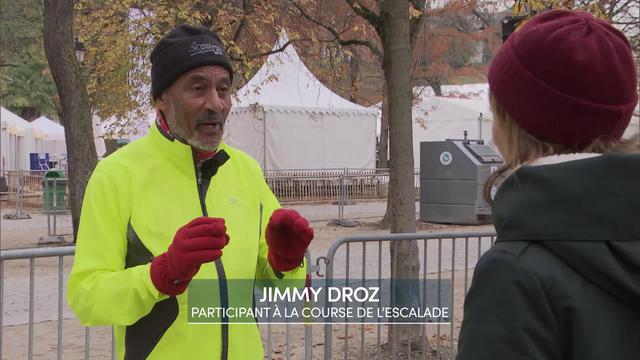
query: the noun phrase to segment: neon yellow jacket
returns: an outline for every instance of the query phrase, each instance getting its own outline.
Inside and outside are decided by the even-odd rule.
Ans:
[[[147,136],[124,147],[100,162],[91,176],[85,194],[78,234],[75,258],[68,284],[67,298],[70,306],[85,326],[114,325],[117,359],[263,359],[263,348],[258,327],[254,324],[187,324],[187,292],[176,297],[169,297],[158,292],[150,279],[150,263],[153,257],[166,251],[177,229],[198,216],[224,217],[230,239],[219,261],[202,265],[195,279],[214,279],[222,289],[228,279],[305,279],[306,264],[284,274],[275,274],[267,260],[267,247],[264,236],[266,225],[272,212],[280,206],[265,181],[259,166],[250,156],[225,144],[221,145],[208,170],[211,184],[206,182],[207,174],[198,174],[191,147],[167,138],[154,125]],[[220,301],[224,305],[230,295],[221,294]]]

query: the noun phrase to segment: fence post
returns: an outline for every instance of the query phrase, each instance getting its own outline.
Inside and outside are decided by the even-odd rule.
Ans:
[[[57,210],[58,212],[57,195],[58,190],[57,183],[57,178],[53,178],[53,188],[52,205],[54,217],[53,220],[53,233],[57,235]]]
[[[344,218],[344,189],[345,175],[346,169],[339,177],[339,187],[338,208],[338,220],[342,221]]]
[[[70,234],[61,234],[57,232],[58,218],[58,211],[62,212],[65,210],[58,210],[58,180],[68,181],[64,178],[62,179],[56,178],[45,178],[43,180],[45,194],[50,194],[51,194],[51,203],[47,207],[46,199],[46,195],[43,202],[45,205],[47,216],[48,237],[41,237],[38,241],[39,244],[61,243],[65,241],[65,237]],[[53,187],[51,187],[50,182],[53,182]],[[66,204],[63,200],[62,205]]]
[[[16,210],[15,214],[5,214],[4,219],[12,220],[25,219],[31,219],[31,216],[29,214],[23,213],[22,209],[23,193],[24,191],[23,186],[24,186],[22,178],[22,170],[18,169],[17,172],[17,178],[16,201]]]

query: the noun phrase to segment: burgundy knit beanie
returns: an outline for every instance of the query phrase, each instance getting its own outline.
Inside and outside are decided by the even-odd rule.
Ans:
[[[502,46],[491,64],[488,77],[491,92],[497,101],[520,126],[540,140],[578,149],[582,149],[598,137],[606,136],[619,140],[628,125],[638,99],[636,91],[637,81],[636,69],[629,42],[623,34],[605,21],[594,18],[590,13],[579,11],[553,10],[539,14],[522,26],[520,30],[512,34]]]

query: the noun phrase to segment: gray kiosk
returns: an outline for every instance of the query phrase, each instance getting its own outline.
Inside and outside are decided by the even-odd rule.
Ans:
[[[484,200],[483,187],[486,180],[503,162],[501,156],[481,140],[454,140],[449,139],[439,142],[420,142],[420,220],[428,222],[458,224],[475,224],[490,223],[491,212],[490,205]]]

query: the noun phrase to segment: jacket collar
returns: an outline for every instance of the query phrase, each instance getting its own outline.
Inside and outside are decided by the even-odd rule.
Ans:
[[[515,171],[503,182],[495,196],[492,208],[493,220],[499,240],[623,240],[640,237],[640,208],[637,195],[640,182],[640,154],[608,154],[600,156],[592,156],[582,159],[535,166],[522,166]]]
[[[601,154],[595,153],[572,153],[566,154],[554,155],[543,157],[537,159],[528,164],[530,166],[551,165],[572,161],[586,159],[594,157],[601,156]]]
[[[182,142],[172,137],[168,137],[159,129],[157,124],[156,124],[150,128],[148,136],[154,147],[156,155],[164,158],[182,172],[189,174],[195,174],[196,165],[193,148],[189,145]],[[228,145],[221,140],[221,141],[218,147],[218,152],[222,152],[229,153]]]

